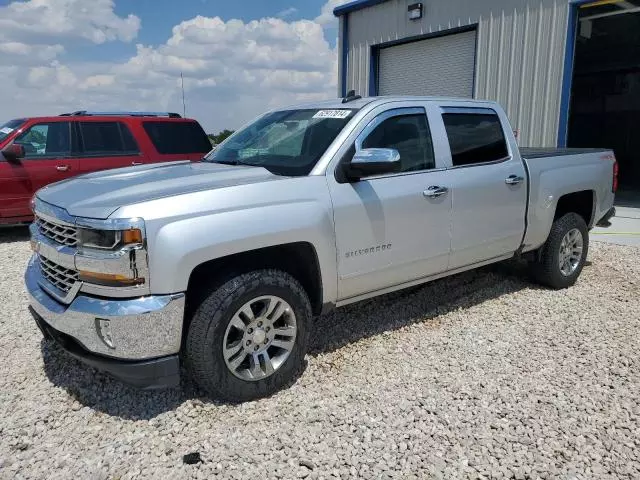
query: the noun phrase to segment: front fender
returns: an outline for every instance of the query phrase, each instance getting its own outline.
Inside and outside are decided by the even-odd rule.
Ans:
[[[336,255],[333,222],[330,212],[323,206],[314,201],[303,201],[294,203],[283,203],[184,218],[163,225],[156,231],[149,247],[149,266],[152,292],[181,292],[186,290],[191,273],[199,264],[231,255],[261,248],[299,242],[307,242],[314,246],[318,259],[322,282],[323,302],[333,302],[337,294]]]

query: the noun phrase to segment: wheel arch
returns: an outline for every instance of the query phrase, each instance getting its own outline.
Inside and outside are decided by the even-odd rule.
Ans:
[[[323,309],[323,291],[322,274],[316,249],[311,243],[302,241],[285,244],[265,247],[212,259],[199,264],[194,268],[189,277],[187,292],[187,309],[185,317],[185,325],[197,306],[208,292],[231,277],[257,270],[276,269],[288,273],[300,283],[309,297],[314,315],[319,315]]]
[[[568,213],[575,213],[582,217],[588,227],[591,228],[593,225],[596,207],[596,193],[592,190],[582,190],[565,194],[558,198],[553,220],[555,221]]]

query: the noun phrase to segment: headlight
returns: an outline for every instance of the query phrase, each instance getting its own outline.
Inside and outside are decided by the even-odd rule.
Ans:
[[[105,250],[114,250],[125,246],[142,244],[142,233],[140,229],[116,230],[100,230],[81,228],[78,231],[78,239],[80,248],[89,248]]]
[[[78,252],[75,256],[75,266],[79,274],[79,279],[83,282],[82,291],[99,294],[95,287],[142,287],[148,284],[148,267],[146,249],[144,220],[140,218],[99,220],[95,219],[77,218],[76,222],[77,230]]]
[[[81,256],[76,257],[76,266],[78,270],[80,280],[91,284],[112,287],[131,287],[143,285],[147,282],[144,277],[139,274],[137,262],[136,248],[126,250],[125,247],[137,247],[143,245],[143,235],[140,229],[132,228],[125,230],[108,230],[85,228],[79,228],[78,235]],[[99,253],[94,250],[103,251]]]

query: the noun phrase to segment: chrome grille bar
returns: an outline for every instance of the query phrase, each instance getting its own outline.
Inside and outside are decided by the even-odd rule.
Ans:
[[[66,294],[70,290],[79,279],[79,275],[78,272],[61,266],[50,260],[40,255],[40,262],[42,274],[46,280],[47,280],[57,288]]]
[[[56,223],[38,216],[36,216],[35,222],[41,234],[57,243],[71,247],[77,247],[77,227]]]

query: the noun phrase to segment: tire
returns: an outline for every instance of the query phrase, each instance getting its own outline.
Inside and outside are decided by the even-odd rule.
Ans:
[[[274,270],[260,270],[233,277],[211,292],[202,302],[193,315],[188,331],[185,348],[185,360],[188,371],[199,387],[214,399],[232,402],[242,402],[268,396],[293,382],[300,374],[304,366],[304,359],[307,349],[312,317],[310,302],[305,291],[298,281],[285,272]],[[271,317],[284,313],[272,321],[265,315],[272,301],[276,302]],[[244,353],[248,348],[264,348],[264,353]],[[244,359],[236,369],[231,367],[243,355]],[[260,319],[271,326],[256,327]],[[244,323],[244,330],[237,328],[239,318]],[[289,331],[286,337],[279,336],[276,332]],[[240,350],[233,356],[228,355],[239,346]],[[267,362],[275,370],[269,374]],[[295,340],[290,334],[295,330]],[[277,366],[275,360],[282,360]],[[280,348],[281,343],[288,348]],[[256,371],[256,358],[259,364]]]
[[[554,289],[560,289],[567,288],[575,284],[582,270],[588,254],[589,234],[587,226],[583,218],[575,213],[569,213],[554,221],[549,235],[545,244],[541,247],[538,260],[530,265],[534,279],[541,284]],[[577,230],[580,234],[582,243],[581,252],[577,261],[563,272],[560,263],[562,243],[566,235]]]

